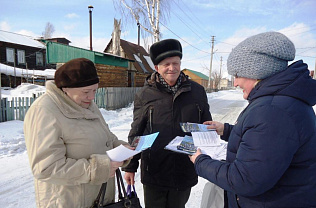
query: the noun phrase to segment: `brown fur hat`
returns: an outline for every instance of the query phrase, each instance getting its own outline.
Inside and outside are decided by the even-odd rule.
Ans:
[[[78,59],[73,59],[67,62],[55,71],[55,83],[58,88],[73,88],[89,86],[95,84],[99,82],[99,79],[97,75],[97,71],[94,64],[91,60],[84,58],[76,58]]]

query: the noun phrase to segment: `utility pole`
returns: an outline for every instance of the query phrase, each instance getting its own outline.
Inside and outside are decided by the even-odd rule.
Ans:
[[[210,89],[212,88],[211,85],[211,80],[212,66],[213,55],[214,45],[214,40],[215,36],[212,36],[211,43],[212,43],[211,50],[211,54],[210,67],[209,74],[208,87],[206,88]]]
[[[222,70],[222,57],[221,55],[220,63],[220,67],[219,78],[219,83],[218,81],[219,85],[218,83],[218,88],[221,89],[221,84],[222,74],[221,76]]]
[[[221,77],[222,65],[222,57],[221,55],[220,66],[220,74],[219,75],[221,79],[222,75]]]
[[[92,12],[94,7],[90,5],[88,6],[89,14],[89,23],[90,37],[90,49],[92,52]]]
[[[138,46],[140,46],[140,25],[139,21],[137,21],[138,33]]]

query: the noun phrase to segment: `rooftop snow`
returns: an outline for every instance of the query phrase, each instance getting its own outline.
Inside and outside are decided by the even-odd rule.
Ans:
[[[45,48],[45,45],[40,42],[33,39],[32,37],[19,34],[5,31],[1,30],[0,31],[0,41],[5,42],[17,44],[27,46],[38,48]]]

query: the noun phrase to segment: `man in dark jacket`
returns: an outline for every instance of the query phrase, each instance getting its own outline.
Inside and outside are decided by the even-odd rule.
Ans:
[[[151,148],[141,153],[141,180],[144,186],[144,192],[145,206],[152,208],[157,207],[184,208],[190,194],[191,188],[198,182],[194,167],[187,155],[173,152],[163,149],[167,144],[177,136],[184,136],[184,132],[180,129],[180,122],[185,122],[202,123],[208,120],[212,120],[205,90],[202,86],[190,80],[180,70],[182,54],[182,48],[179,41],[172,39],[166,39],[152,45],[150,49],[150,56],[154,64],[157,71],[147,78],[144,86],[136,95],[134,103],[134,111],[132,127],[129,136],[129,142],[131,143],[135,136],[145,135],[156,132],[160,132]],[[127,171],[124,176],[128,184],[134,184],[134,178],[139,164],[138,159],[140,159],[136,157],[131,160],[131,164],[122,170]]]
[[[295,48],[293,43],[283,34],[275,32],[268,32],[256,35],[246,39],[234,48],[227,60],[227,67],[229,74],[234,75],[235,79],[234,85],[243,89],[243,97],[249,101],[249,105],[239,116],[235,125],[223,124],[214,121],[205,123],[216,129],[221,138],[228,141],[227,156],[227,161],[223,162],[214,160],[208,156],[199,152],[190,158],[194,164],[198,175],[227,190],[229,207],[237,208],[258,207],[316,207],[316,121],[313,107],[316,103],[316,81],[311,78],[306,64],[299,60],[288,66],[288,61],[292,61],[295,56]]]

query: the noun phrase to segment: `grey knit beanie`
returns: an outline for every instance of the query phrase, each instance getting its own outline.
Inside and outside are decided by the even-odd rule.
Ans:
[[[241,77],[256,79],[264,79],[286,69],[288,65],[288,61],[294,60],[295,56],[295,47],[293,43],[284,35],[278,32],[267,32],[252,36],[243,41],[236,46],[232,51],[229,56],[227,60],[227,69],[229,74],[234,76]]]

